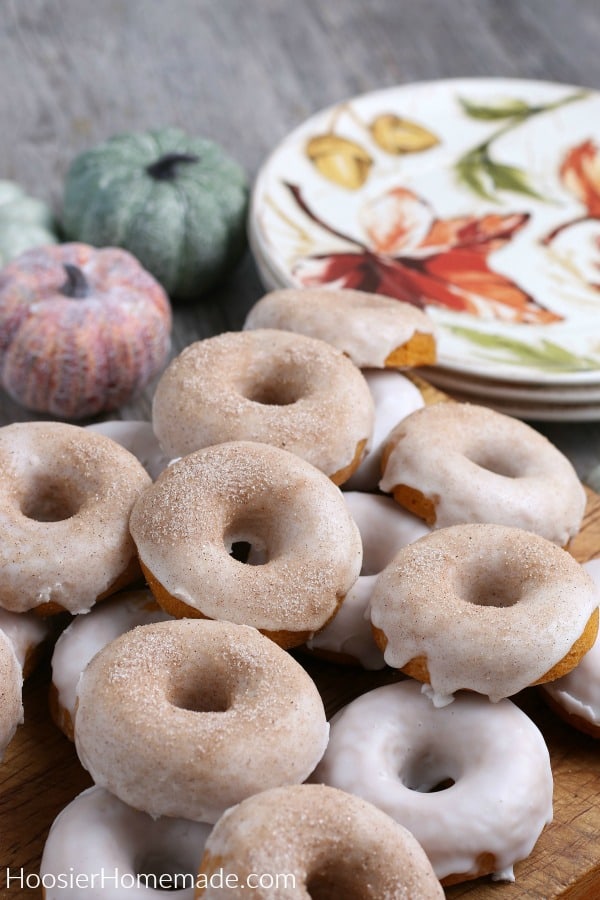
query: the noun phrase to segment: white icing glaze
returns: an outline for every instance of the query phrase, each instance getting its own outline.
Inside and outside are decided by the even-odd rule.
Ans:
[[[564,657],[584,630],[599,601],[592,580],[570,554],[536,535],[504,526],[478,524],[457,526],[437,531],[402,549],[379,577],[371,599],[371,622],[387,636],[385,659],[391,667],[402,668],[413,659],[425,657],[434,694],[439,703],[446,702],[455,691],[465,688],[487,695],[494,702],[538,681]]]
[[[168,466],[172,459],[164,454],[154,433],[151,423],[145,421],[131,420],[113,420],[87,426],[89,430],[103,434],[115,441],[135,456],[144,467],[153,480]]]
[[[529,718],[508,699],[495,704],[473,694],[460,694],[452,705],[438,710],[421,694],[420,685],[409,680],[373,690],[349,704],[333,718],[329,747],[311,779],[359,795],[380,808],[411,831],[427,853],[438,878],[477,872],[479,854],[492,853],[496,872],[510,879],[513,864],[529,855],[544,826],[552,820],[552,778],[548,752],[541,733]],[[455,782],[450,787],[432,792],[433,788],[449,778]]]
[[[392,431],[386,445],[392,448],[379,487],[385,492],[392,492],[397,485],[405,485],[422,493],[435,507],[435,527],[472,522],[487,522],[510,525],[537,533],[564,547],[580,528],[586,501],[584,490],[569,460],[542,435],[524,423],[486,408],[465,403],[438,403],[417,411],[409,416]]]
[[[145,813],[130,808],[101,787],[93,786],[79,795],[61,811],[50,829],[41,861],[40,874],[46,884],[44,900],[124,900],[145,900],[166,896],[160,888],[160,875],[164,876],[163,887],[167,889],[169,876],[174,876],[173,885],[183,885],[178,889],[169,891],[169,897],[175,900],[193,900],[195,880],[206,840],[212,830],[210,825],[174,818],[153,819]],[[138,881],[139,874],[148,874],[148,882]],[[66,886],[61,886],[58,878],[68,878]]]
[[[359,370],[344,354],[323,341],[285,331],[260,329],[255,331],[226,333],[191,344],[173,360],[161,377],[154,396],[152,421],[155,433],[165,453],[173,457],[186,455],[204,447],[230,441],[244,440],[270,444],[298,455],[338,482],[343,471],[346,479],[359,462],[357,454],[371,437],[374,418],[373,402],[366,382]]]
[[[368,452],[358,468],[344,485],[344,489],[355,491],[373,491],[377,489],[381,474],[381,459],[384,443],[393,428],[411,413],[424,406],[424,399],[418,388],[405,376],[394,370],[386,370],[366,369],[363,373],[372,395],[375,409],[375,422],[373,435]]]
[[[13,613],[0,607],[0,628],[10,640],[21,668],[24,667],[28,654],[48,638],[51,631],[51,626],[49,621],[33,613]]]
[[[373,638],[368,611],[371,594],[378,574],[393,558],[400,548],[430,532],[419,519],[404,511],[391,499],[383,496],[346,491],[343,496],[347,506],[360,532],[363,548],[363,560],[362,573],[347,594],[340,609],[332,621],[320,632],[307,642],[308,649],[319,649],[347,655],[357,660],[365,669],[379,669],[385,667],[384,659]]]
[[[169,815],[214,823],[226,808],[263,789],[303,781],[319,761],[327,744],[329,728],[319,693],[307,673],[290,655],[253,628],[210,620],[184,619],[140,626],[111,642],[94,656],[79,680],[75,742],[80,760],[96,782],[130,805],[154,816]]]
[[[545,684],[542,689],[559,705],[570,715],[574,715],[600,728],[600,637],[575,668],[566,675],[552,682]],[[583,564],[583,568],[587,571],[594,581],[600,603],[600,558]]]
[[[59,706],[68,714],[70,721],[74,724],[77,685],[81,674],[89,662],[97,652],[117,637],[139,625],[170,620],[170,616],[158,606],[149,590],[141,590],[122,593],[96,606],[88,615],[76,617],[63,632],[56,643],[52,658],[52,682],[57,690]]]
[[[130,528],[143,563],[168,593],[210,618],[244,623],[269,632],[284,632],[298,644],[328,621],[359,574],[362,557],[361,537],[346,507],[341,491],[320,471],[297,456],[268,445],[246,442],[232,442],[203,449],[172,464],[140,499],[131,516]],[[249,542],[256,552],[267,554],[263,565],[243,564],[228,554],[234,542]]]
[[[0,761],[2,758],[5,750],[15,733],[17,726],[23,722],[22,687],[22,669],[16,655],[11,641],[4,632],[0,630]]]
[[[414,306],[385,296],[349,289],[292,289],[274,290],[257,302],[248,315],[243,329],[272,328],[288,330],[321,339],[343,351],[359,368],[384,367],[388,356],[408,343],[415,333],[435,335],[435,324],[425,313]]]
[[[222,900],[229,895],[242,900],[245,895],[251,895],[252,900],[307,900],[311,897],[326,897],[334,900],[443,900],[444,893],[424,852],[410,833],[374,806],[355,796],[324,785],[304,784],[272,789],[253,796],[224,814],[207,840],[201,873],[206,874],[221,868],[225,876],[234,874],[242,885],[249,884],[249,876],[255,873],[285,873],[293,878],[283,887],[265,881],[250,891],[232,891],[216,885],[200,893],[204,900]]]
[[[152,481],[135,457],[112,440],[81,427],[55,422],[27,422],[9,425],[0,429],[0,532],[5,537],[0,543],[0,604],[13,612],[21,612],[52,602],[71,612],[85,612],[126,572],[135,578],[137,564],[134,544],[128,529],[129,514],[136,498]]]

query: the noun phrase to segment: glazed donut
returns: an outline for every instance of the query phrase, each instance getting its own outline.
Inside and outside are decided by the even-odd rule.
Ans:
[[[87,612],[95,602],[141,576],[134,547],[128,529],[128,518],[135,499],[152,480],[134,457],[113,441],[80,427],[56,422],[27,422],[9,425],[0,429],[0,529],[4,537],[0,545],[0,604],[8,610],[22,612],[33,608],[43,615],[64,611]]]
[[[18,725],[23,722],[22,688],[23,679],[21,665],[15,653],[12,642],[4,632],[0,630],[0,761],[2,758],[5,750],[15,734]]]
[[[97,606],[88,615],[75,617],[56,642],[51,662],[52,678],[50,689],[50,710],[54,721],[69,739],[73,740],[77,685],[81,674],[89,662],[97,652],[117,637],[139,625],[165,621],[171,618],[156,602],[148,589],[121,593]]]
[[[375,807],[359,798],[323,785],[306,784],[272,789],[249,798],[224,814],[207,840],[198,880],[197,898],[208,900],[230,896],[241,898],[248,892],[257,900],[294,900],[307,897],[340,898],[347,900],[443,900],[444,893],[423,850],[411,834]],[[237,879],[238,890],[211,884],[211,876],[222,874],[221,884],[229,875]],[[268,874],[285,873],[286,881],[275,886]]]
[[[561,678],[540,687],[545,700],[554,711],[569,724],[592,737],[600,738],[600,639],[597,638],[594,644],[573,670]],[[584,564],[583,567],[593,579],[600,599],[600,558]]]
[[[433,321],[422,311],[411,304],[380,295],[349,289],[318,288],[314,289],[291,289],[274,290],[258,301],[247,316],[244,329],[270,328],[287,330],[323,340],[341,350],[361,369],[429,365],[436,362],[436,330]]]
[[[556,679],[573,668],[595,640],[598,627],[598,598],[592,580],[570,554],[540,536],[505,526],[476,524],[450,527],[431,534],[400,550],[390,565],[380,575],[371,597],[371,618],[376,639],[388,664],[428,684],[436,706],[451,702],[454,691],[468,689],[487,695],[492,701],[511,696],[527,686]]]
[[[358,466],[371,435],[374,415],[370,391],[361,373],[341,352],[321,341],[284,331],[262,330],[226,333],[190,345],[170,364],[159,381],[153,403],[153,427],[164,452],[172,457],[182,456],[207,446],[234,440],[255,441],[273,445],[298,455],[320,469],[337,484],[343,483]]]
[[[487,522],[524,528],[563,546],[579,531],[586,503],[585,492],[570,462],[543,436],[524,423],[487,408],[464,403],[438,403],[412,413],[392,431],[384,448],[381,490],[393,494],[396,500],[435,527],[476,522]]]
[[[492,705],[483,697],[466,693],[459,695],[451,706],[438,710],[423,695],[418,684],[409,680],[375,689],[350,703],[333,718],[329,747],[312,778],[361,796],[402,824],[414,835],[425,851],[438,877],[445,886],[492,873],[496,880],[514,880],[513,865],[530,854],[545,825],[551,821],[553,782],[548,752],[543,737],[532,721],[508,699]]]
[[[52,633],[51,622],[32,613],[13,613],[0,608],[0,629],[11,641],[14,651],[25,678],[31,674],[38,660],[39,649]]]
[[[154,819],[145,813],[131,808],[102,788],[93,786],[77,796],[55,819],[47,838],[42,857],[40,872],[45,900],[80,900],[84,896],[90,900],[147,900],[168,890],[171,897],[180,900],[193,900],[197,873],[205,842],[211,830],[211,825],[174,818]]]
[[[375,421],[372,440],[365,456],[358,468],[344,484],[344,490],[372,492],[377,491],[381,470],[382,451],[388,436],[394,427],[411,413],[424,406],[424,399],[418,387],[402,374],[394,370],[383,370],[370,369],[362,371],[374,401]]]
[[[135,456],[144,467],[154,481],[172,460],[163,454],[150,422],[134,420],[111,420],[87,426],[89,430],[105,435],[118,443]]]
[[[200,450],[171,465],[135,505],[129,524],[148,582],[159,603],[174,616],[202,616],[254,626],[285,647],[301,644],[331,619],[360,572],[362,553],[360,536],[337,487],[319,471],[300,458],[272,446],[247,442],[232,442]],[[228,553],[245,544],[252,548],[254,565],[241,562]]]
[[[126,803],[155,817],[166,815],[213,823],[226,808],[263,789],[305,780],[320,759],[327,744],[329,728],[320,696],[312,680],[292,657],[253,628],[221,622],[188,619],[141,626],[111,642],[93,658],[79,680],[74,740],[80,760],[96,783],[115,794]]]
[[[418,519],[398,507],[390,497],[354,492],[346,492],[343,496],[349,511],[360,532],[363,550],[363,564],[359,578],[348,592],[338,613],[328,625],[307,642],[306,647],[318,655],[340,662],[359,663],[366,669],[382,669],[385,665],[383,655],[374,640],[368,613],[371,594],[378,575],[391,561],[399,549],[429,533],[429,529]]]

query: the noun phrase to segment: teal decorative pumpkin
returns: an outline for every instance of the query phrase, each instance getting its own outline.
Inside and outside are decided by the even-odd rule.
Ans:
[[[27,195],[18,184],[10,181],[0,180],[0,267],[31,247],[56,243],[57,239],[53,229],[53,218],[49,208],[41,201]]]
[[[245,226],[248,198],[248,183],[243,170],[214,142],[189,136],[174,127],[155,131],[119,135],[77,157],[67,174],[64,197],[63,224],[67,238],[99,246],[118,246],[129,250],[160,282],[172,299],[191,301],[209,290],[230,271],[239,259],[246,245]]]
[[[0,383],[11,397],[29,409],[68,419],[78,419],[118,408],[144,387],[166,364],[170,345],[171,311],[168,297],[161,286],[132,255],[119,248],[98,249],[78,242],[31,248],[0,270]]]

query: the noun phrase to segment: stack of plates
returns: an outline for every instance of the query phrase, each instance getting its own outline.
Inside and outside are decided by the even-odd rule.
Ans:
[[[425,308],[440,328],[439,365],[426,371],[428,380],[460,399],[486,404],[522,418],[572,421],[600,418],[600,94],[579,87],[508,79],[462,79],[403,86],[364,95],[317,113],[283,140],[260,170],[253,193],[249,229],[251,243],[265,288],[326,286],[355,288],[389,295]]]

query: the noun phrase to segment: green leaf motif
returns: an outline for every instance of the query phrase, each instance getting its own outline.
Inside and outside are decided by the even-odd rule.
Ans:
[[[525,102],[516,98],[504,98],[494,103],[488,104],[481,104],[474,102],[462,97],[458,97],[459,102],[465,112],[469,117],[480,120],[491,121],[501,120],[518,116],[527,116],[532,112],[532,108]]]
[[[535,368],[550,372],[570,372],[600,369],[600,357],[592,357],[580,356],[551,341],[543,339],[536,346],[506,336],[484,333],[461,326],[449,326],[449,331],[493,353],[484,354],[509,364],[520,365]]]

